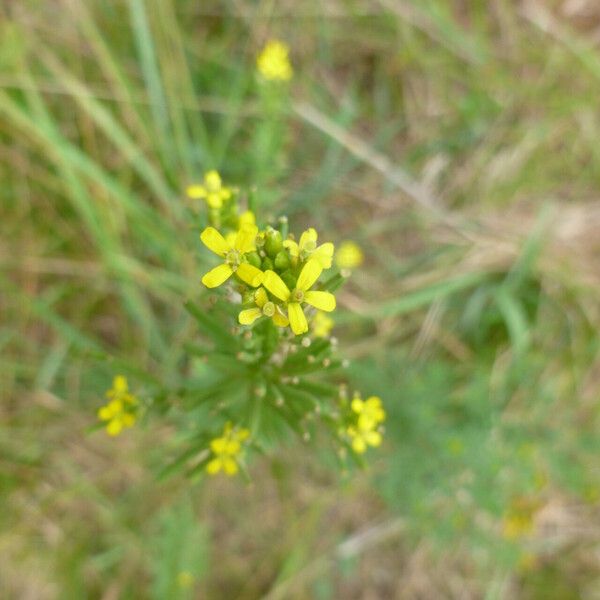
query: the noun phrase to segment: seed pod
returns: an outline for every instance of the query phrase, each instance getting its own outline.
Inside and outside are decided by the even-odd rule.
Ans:
[[[287,253],[283,250],[278,252],[275,258],[274,263],[277,270],[284,271],[290,266],[290,259]]]

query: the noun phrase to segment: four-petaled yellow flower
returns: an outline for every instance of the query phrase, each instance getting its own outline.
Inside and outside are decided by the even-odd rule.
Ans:
[[[366,452],[368,446],[377,447],[382,444],[382,436],[380,432],[372,429],[361,429],[357,427],[351,426],[346,430],[351,439],[351,444],[354,451],[359,454]]]
[[[221,471],[230,476],[235,475],[239,469],[238,461],[242,452],[242,443],[249,437],[250,433],[248,429],[243,428],[237,429],[233,429],[231,423],[226,423],[222,436],[214,439],[210,443],[210,448],[213,454],[213,458],[206,464],[206,471],[211,475],[215,475]]]
[[[325,313],[321,311],[317,311],[313,319],[311,324],[312,330],[315,336],[323,338],[328,337],[334,325],[334,320]]]
[[[381,400],[379,397],[373,396],[364,401],[357,395],[352,401],[351,406],[352,410],[358,414],[358,429],[373,429],[386,419],[386,415],[385,410],[383,409]]]
[[[217,287],[226,281],[234,273],[243,281],[249,285],[256,287],[261,284],[263,275],[262,271],[245,261],[244,255],[256,249],[255,242],[258,230],[256,226],[247,226],[240,229],[232,242],[227,241],[214,227],[207,227],[200,235],[202,242],[213,252],[224,259],[224,263],[214,268],[203,276],[202,283],[209,288]]]
[[[204,174],[204,185],[194,184],[187,187],[186,192],[188,196],[193,199],[205,199],[210,208],[220,209],[225,201],[229,200],[232,195],[232,189],[222,185],[222,180],[217,170],[211,170]]]
[[[363,401],[358,395],[352,400],[351,407],[353,412],[357,415],[355,424],[351,425],[347,428],[347,432],[351,440],[351,444],[354,451],[360,454],[365,452],[369,446],[376,447],[380,445],[382,441],[382,436],[378,428],[381,423],[385,420],[386,416],[380,397],[373,396]]]
[[[364,257],[360,246],[352,241],[343,241],[335,254],[335,261],[337,266],[342,269],[352,269],[358,267],[363,263]]]
[[[138,404],[136,397],[129,392],[127,380],[123,375],[118,375],[114,377],[112,387],[106,392],[106,396],[109,401],[107,404],[99,409],[97,414],[99,419],[106,422],[106,430],[109,435],[114,436],[118,435],[125,427],[132,427],[136,420],[136,412]]]
[[[308,332],[308,324],[302,308],[303,303],[309,304],[320,310],[331,312],[337,307],[335,297],[331,293],[324,291],[310,291],[311,286],[318,280],[323,268],[317,259],[310,259],[304,266],[298,278],[295,289],[290,290],[281,278],[274,271],[268,270],[264,272],[263,284],[265,288],[275,296],[287,304],[288,316],[292,331],[297,335]]]
[[[254,300],[256,307],[246,309],[240,312],[238,318],[240,324],[245,325],[251,324],[259,318],[263,316],[271,318],[276,325],[280,327],[287,327],[289,323],[288,319],[281,310],[281,307],[270,301],[264,288],[260,286],[254,293]]]
[[[330,268],[332,263],[332,259],[334,252],[334,246],[330,241],[317,247],[318,234],[314,228],[310,228],[303,232],[298,243],[293,240],[286,240],[282,243],[288,250],[291,256],[294,258],[302,260],[309,258],[316,259],[324,269]]]
[[[292,78],[293,70],[289,58],[289,49],[287,45],[277,40],[271,40],[265,46],[257,58],[257,67],[260,74],[267,80],[280,81],[288,81]]]

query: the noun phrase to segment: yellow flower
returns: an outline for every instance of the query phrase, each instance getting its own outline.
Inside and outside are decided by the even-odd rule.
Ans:
[[[308,332],[308,324],[302,308],[303,303],[309,304],[320,310],[330,312],[334,310],[336,305],[335,297],[331,293],[323,291],[310,291],[311,286],[318,280],[323,268],[316,259],[310,259],[305,265],[300,273],[294,290],[290,290],[279,276],[273,271],[269,270],[264,273],[263,285],[270,292],[279,299],[287,303],[288,317],[292,331],[297,335]]]
[[[204,174],[204,185],[196,184],[188,186],[185,193],[192,199],[205,199],[210,208],[220,209],[225,201],[229,200],[233,194],[231,188],[223,186],[221,178],[219,174],[216,170],[211,170]]]
[[[240,324],[245,325],[251,324],[260,317],[265,316],[272,318],[274,323],[280,327],[287,327],[289,324],[289,320],[282,312],[281,307],[270,301],[264,288],[260,286],[254,293],[254,300],[256,307],[243,310],[239,314],[238,319]]]
[[[325,313],[321,311],[317,311],[312,321],[312,329],[315,336],[324,338],[328,337],[334,325],[334,320]]]
[[[257,67],[260,74],[267,80],[280,81],[288,81],[292,78],[293,70],[289,58],[289,49],[287,45],[277,40],[271,40],[265,46],[257,58]]]
[[[357,395],[352,401],[351,406],[352,410],[358,415],[358,428],[361,430],[365,430],[374,429],[385,420],[386,416],[385,410],[383,409],[381,400],[379,397],[373,396],[364,401]]]
[[[343,241],[335,255],[335,262],[339,268],[350,269],[358,267],[363,263],[364,257],[361,248],[354,241]]]
[[[239,216],[238,226],[241,230],[241,228],[255,226],[256,224],[256,220],[255,216],[253,212],[249,210],[247,210]]]
[[[351,444],[354,451],[359,454],[366,452],[368,446],[377,447],[382,444],[382,437],[381,433],[370,428],[351,427],[353,426],[347,428],[347,432],[351,439]]]
[[[214,457],[207,463],[206,468],[207,472],[211,475],[215,475],[222,470],[225,474],[232,476],[238,472],[239,466],[238,462],[242,451],[242,442],[246,440],[250,434],[249,430],[243,428],[237,429],[233,429],[231,423],[226,423],[222,436],[214,439],[210,443],[210,448]]]
[[[317,246],[317,242],[318,234],[314,228],[310,228],[303,232],[298,243],[292,240],[284,240],[283,245],[289,250],[291,257],[303,260],[310,258],[316,259],[323,268],[327,269],[331,267],[334,250],[334,245],[330,242]]]
[[[135,396],[129,393],[128,384],[126,378],[121,375],[114,376],[112,388],[106,392],[106,396],[109,402],[98,410],[97,415],[100,420],[106,422],[106,430],[109,435],[114,436],[118,435],[125,427],[132,427],[136,420],[135,412],[137,408],[138,402]]]
[[[214,268],[203,276],[202,283],[209,288],[217,287],[223,283],[234,273],[243,281],[249,285],[256,287],[261,284],[263,275],[262,271],[245,261],[244,254],[256,250],[255,241],[258,230],[256,226],[249,226],[240,228],[232,242],[227,241],[214,227],[207,227],[200,235],[202,242],[213,252],[224,259],[224,263]]]

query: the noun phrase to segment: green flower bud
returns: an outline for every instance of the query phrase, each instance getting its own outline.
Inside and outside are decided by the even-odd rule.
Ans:
[[[280,271],[285,271],[290,265],[290,260],[289,256],[286,251],[282,250],[282,251],[278,252],[275,258],[274,263],[275,267]]]
[[[288,270],[281,274],[280,276],[283,281],[290,290],[295,290],[296,286],[297,279],[290,270]]]
[[[278,253],[283,249],[283,242],[281,234],[279,231],[272,229],[268,230],[265,236],[265,249],[267,253],[271,258],[275,258]]]
[[[274,267],[273,262],[269,257],[265,257],[262,261],[262,265],[261,267],[263,271],[269,270],[273,270]]]
[[[246,255],[246,257],[248,261],[251,265],[255,267],[260,268],[261,264],[261,259],[257,252],[251,252]]]

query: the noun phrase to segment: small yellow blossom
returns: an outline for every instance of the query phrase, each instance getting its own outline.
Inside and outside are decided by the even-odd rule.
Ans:
[[[177,576],[177,580],[178,586],[182,589],[190,589],[193,585],[195,581],[194,575],[188,571],[180,571]]]
[[[225,201],[229,200],[232,195],[232,189],[222,185],[221,175],[215,170],[211,170],[204,174],[204,185],[196,184],[188,186],[185,193],[192,199],[205,199],[209,207],[216,209],[220,209]]]
[[[352,426],[347,428],[347,432],[351,439],[351,444],[354,451],[359,454],[366,452],[368,446],[377,447],[382,444],[382,436],[380,432],[369,428],[354,427]]]
[[[231,423],[226,423],[222,436],[214,439],[210,443],[210,448],[213,454],[213,458],[206,464],[206,471],[211,475],[215,475],[221,471],[230,476],[234,475],[239,471],[239,466],[238,462],[242,452],[242,443],[249,437],[250,433],[248,429],[243,428],[237,429],[233,429]]]
[[[340,245],[335,255],[335,261],[337,266],[342,269],[351,269],[359,267],[363,263],[364,255],[359,245],[352,241],[343,241]]]
[[[209,288],[217,287],[223,283],[235,273],[243,281],[249,285],[256,287],[261,284],[263,275],[262,271],[245,261],[244,255],[256,249],[255,241],[258,231],[257,226],[249,226],[240,228],[232,242],[228,242],[214,227],[207,227],[200,235],[202,242],[213,252],[224,259],[223,263],[205,274],[202,279],[202,283]]]
[[[314,228],[310,228],[303,232],[298,243],[292,240],[286,240],[282,243],[289,251],[291,256],[297,259],[304,260],[310,258],[316,259],[323,268],[327,269],[331,267],[334,250],[334,246],[330,241],[317,247],[318,234]]]
[[[239,314],[238,319],[240,324],[245,325],[251,324],[259,318],[265,316],[271,318],[276,325],[280,327],[287,327],[289,324],[289,319],[282,313],[281,307],[270,301],[264,288],[260,286],[254,293],[254,300],[256,307],[243,310]]]
[[[358,415],[358,426],[359,430],[363,430],[374,429],[385,420],[386,416],[385,410],[383,409],[381,400],[379,397],[373,396],[364,401],[357,395],[352,401],[351,406],[352,410]]]
[[[114,436],[118,435],[125,427],[131,427],[135,424],[136,418],[136,412],[138,404],[136,397],[129,392],[127,380],[123,375],[118,375],[114,377],[112,387],[105,393],[109,403],[99,409],[97,415],[100,420],[106,422],[106,430],[109,435]]]
[[[502,524],[502,533],[503,537],[509,540],[515,540],[527,536],[533,532],[534,528],[534,518],[541,505],[538,499],[529,497],[520,497],[512,500],[508,509],[504,516]]]
[[[271,40],[265,46],[257,58],[257,67],[259,72],[266,80],[279,81],[288,81],[292,78],[293,70],[289,58],[289,49],[287,45],[280,41],[276,40]]]
[[[323,338],[328,337],[334,325],[334,320],[330,317],[323,311],[317,311],[312,321],[312,330],[315,336]]]
[[[324,291],[311,291],[310,289],[322,273],[323,268],[317,260],[311,258],[304,266],[299,276],[294,290],[290,290],[281,278],[274,271],[268,270],[264,273],[263,285],[273,295],[287,304],[288,316],[291,328],[295,335],[299,335],[308,331],[308,323],[301,304],[306,303],[320,310],[331,312],[337,307],[335,297],[331,293]]]

